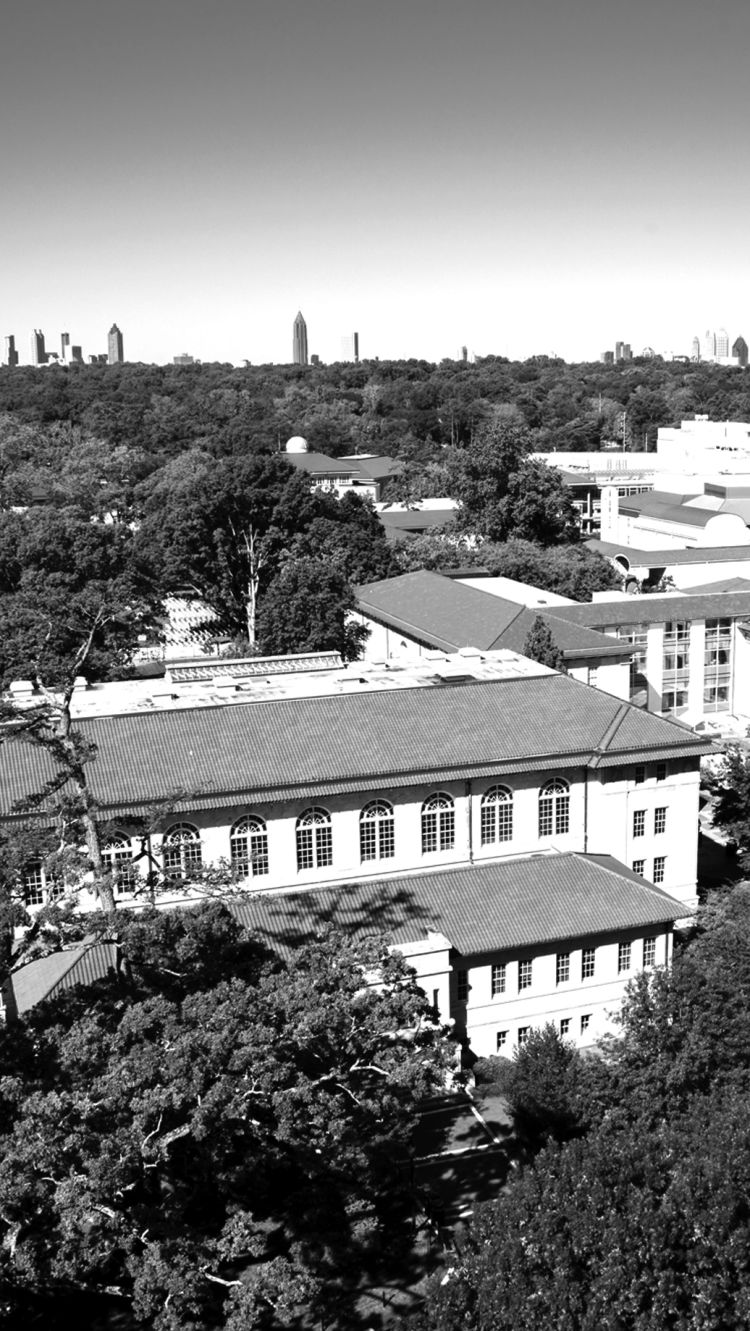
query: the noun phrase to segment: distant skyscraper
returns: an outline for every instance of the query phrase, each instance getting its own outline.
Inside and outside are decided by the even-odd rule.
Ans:
[[[748,363],[748,345],[744,338],[740,335],[735,341],[732,347],[731,354],[737,359],[740,366],[747,367]]]
[[[461,362],[466,363],[468,362],[468,349],[466,345],[462,345],[460,349],[460,358]]]
[[[68,361],[70,342],[70,336],[68,332],[63,332],[61,335],[61,358],[63,362]]]
[[[729,338],[726,329],[721,328],[716,336],[716,355],[720,358],[729,356]]]
[[[693,360],[699,361],[701,357],[700,338],[697,335],[693,338],[692,343],[691,356]]]
[[[5,338],[5,350],[3,364],[10,368],[15,368],[18,364],[18,352],[15,346],[15,339],[14,335],[7,335]]]
[[[301,312],[298,312],[293,325],[293,363],[300,365],[308,365],[308,351],[307,328],[305,320]]]
[[[187,353],[183,353],[173,357],[173,365],[191,365],[195,364],[195,358],[191,355]]]
[[[716,338],[715,333],[711,330],[706,330],[702,341],[701,356],[703,360],[712,361],[716,358]]]
[[[359,336],[357,331],[342,338],[342,358],[345,360],[359,362]]]
[[[46,364],[48,359],[45,347],[45,339],[42,330],[34,330],[32,334],[31,347],[32,365],[39,365]]]
[[[70,349],[71,362],[75,363],[83,363],[82,346],[73,344]]]
[[[109,364],[118,364],[123,363],[124,359],[123,342],[123,336],[117,325],[113,324],[108,335],[108,360]]]

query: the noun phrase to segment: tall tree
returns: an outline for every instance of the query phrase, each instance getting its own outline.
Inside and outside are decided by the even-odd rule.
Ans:
[[[539,663],[562,673],[566,673],[563,653],[556,643],[548,625],[541,616],[537,614],[525,640],[523,650],[523,655]]]
[[[0,1097],[0,1278],[11,1295],[31,1289],[52,1300],[58,1287],[115,1289],[155,1331],[319,1324],[346,1329],[357,1323],[356,1304],[364,1282],[390,1249],[408,1243],[407,1158],[419,1100],[441,1084],[449,1048],[408,968],[376,939],[360,946],[332,934],[264,968],[214,909],[188,926],[153,917],[137,924],[135,944],[124,927],[121,947],[141,975],[146,961],[148,989],[124,1002],[116,987],[72,993],[0,1037],[4,1076]],[[202,959],[201,983],[176,990],[171,972],[185,969],[192,952]],[[212,949],[224,962],[224,975],[211,962]],[[362,984],[365,969],[379,984]]]

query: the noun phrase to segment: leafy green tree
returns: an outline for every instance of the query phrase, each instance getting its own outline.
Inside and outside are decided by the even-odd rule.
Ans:
[[[548,1022],[544,1027],[532,1030],[525,1044],[515,1050],[507,1092],[518,1130],[534,1141],[550,1137],[564,1141],[578,1130],[580,1123],[577,1101],[577,1076],[580,1057],[574,1045],[562,1039],[556,1027]]]
[[[618,587],[621,580],[607,560],[579,543],[547,547],[528,541],[513,538],[501,544],[484,542],[477,552],[477,558],[492,575],[509,577],[581,602],[591,599],[593,592]]]
[[[358,659],[367,634],[366,627],[347,618],[356,605],[352,589],[335,567],[321,559],[306,557],[287,561],[269,586],[262,603],[259,627],[259,648],[263,655],[324,651],[338,651],[346,661]]]
[[[501,541],[511,537],[535,540],[547,546],[577,538],[577,522],[570,495],[558,471],[528,457],[532,444],[530,431],[517,412],[507,409],[481,428],[466,448],[454,451],[452,456],[453,496],[460,502],[458,524],[464,530],[493,541]]]
[[[404,1247],[408,1171],[403,1170],[420,1098],[440,1085],[446,1061],[445,1037],[429,1020],[429,1006],[403,961],[374,939],[359,945],[333,934],[295,952],[289,960],[248,971],[241,938],[205,908],[187,927],[150,917],[123,931],[123,950],[147,981],[146,997],[125,1000],[128,983],[70,994],[0,1034],[4,1076],[0,1090],[0,1277],[6,1290],[53,1296],[61,1283],[79,1290],[106,1287],[119,1293],[157,1331],[254,1325],[351,1327],[363,1281],[395,1244]],[[199,983],[175,984],[171,972],[188,970],[197,958]],[[381,983],[363,984],[363,970]]]
[[[730,746],[724,754],[715,772],[709,775],[708,783],[712,796],[712,823],[725,834],[737,851],[739,862],[744,871],[750,871],[750,755],[738,746]]]
[[[750,1156],[742,1096],[733,1091],[722,1099],[713,1098],[647,1134],[639,1126],[601,1128],[593,1137],[546,1150],[498,1202],[481,1206],[460,1253],[430,1297],[419,1331],[484,1331],[484,1327],[520,1328],[524,1331],[594,1331],[601,1326],[639,1331],[714,1331],[746,1324],[750,1313]]]
[[[537,615],[525,640],[523,650],[523,655],[541,664],[566,674],[563,652],[557,645],[549,628],[542,616]]]

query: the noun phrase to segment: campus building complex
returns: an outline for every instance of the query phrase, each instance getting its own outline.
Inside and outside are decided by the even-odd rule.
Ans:
[[[637,970],[668,960],[673,925],[695,902],[699,763],[709,744],[683,727],[509,652],[467,650],[414,662],[349,666],[327,658],[287,658],[175,668],[165,680],[80,688],[75,697],[76,727],[98,752],[89,777],[102,817],[110,821],[105,860],[118,877],[122,901],[131,901],[139,880],[154,878],[164,903],[180,901],[203,867],[225,862],[237,876],[233,909],[266,943],[284,951],[329,923],[359,934],[385,933],[403,951],[435,1006],[479,1055],[511,1048],[547,1019],[584,1045],[602,1036]],[[5,810],[52,775],[43,752],[18,740],[0,748]],[[41,905],[50,889],[42,862],[27,865],[25,888],[29,906]]]

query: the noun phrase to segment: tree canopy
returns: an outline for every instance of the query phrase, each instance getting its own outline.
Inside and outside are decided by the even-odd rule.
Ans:
[[[511,1181],[497,1201],[480,1206],[447,1272],[434,1288],[419,1326],[422,1331],[483,1331],[487,1326],[535,1331],[607,1328],[648,1331],[655,1326],[682,1331],[713,1331],[745,1324],[750,1314],[750,1138],[745,1107],[750,1081],[750,1056],[746,1036],[750,1010],[750,887],[746,884],[713,899],[700,914],[691,940],[677,951],[672,968],[642,973],[631,985],[621,1018],[621,1032],[598,1059],[566,1053],[555,1031],[540,1032],[519,1055],[509,1084],[516,1108],[545,1146]]]
[[[122,977],[64,995],[0,1034],[4,1076],[0,1093],[0,1230],[0,1278],[11,1305],[31,1289],[51,1299],[60,1288],[113,1289],[157,1331],[309,1325],[311,1316],[331,1327],[351,1327],[360,1290],[394,1245],[403,1244],[408,1148],[418,1100],[441,1083],[446,1044],[409,969],[377,939],[361,945],[331,934],[298,950],[285,962],[265,954],[220,907],[209,905],[188,912],[121,920]],[[381,982],[368,986],[364,971]]]

